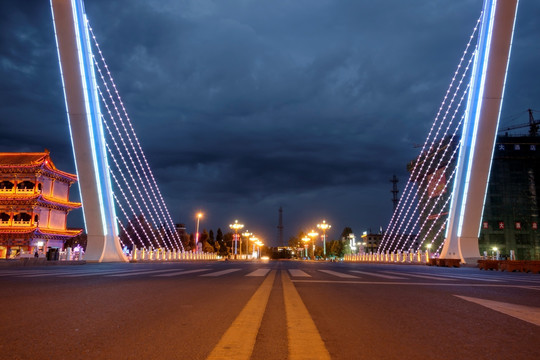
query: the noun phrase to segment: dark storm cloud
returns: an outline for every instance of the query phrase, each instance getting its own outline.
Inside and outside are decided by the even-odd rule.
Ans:
[[[115,1],[86,1],[86,11],[175,220],[190,223],[195,210],[202,209],[208,214],[203,225],[210,228],[225,227],[238,216],[251,230],[264,232],[269,241],[274,240],[278,206],[285,208],[286,237],[326,216],[338,233],[346,225],[357,231],[385,226],[391,214],[389,177],[397,173],[402,189],[407,177],[405,165],[419,152],[412,145],[423,143],[481,9],[481,0],[439,1],[383,1],[277,0],[271,1],[145,0]],[[47,1],[5,1],[0,4],[0,89],[2,93],[0,150],[37,151],[49,147],[58,166],[74,171],[49,5]],[[521,0],[502,117],[531,108],[540,109],[539,75],[540,43],[539,2],[531,0]]]

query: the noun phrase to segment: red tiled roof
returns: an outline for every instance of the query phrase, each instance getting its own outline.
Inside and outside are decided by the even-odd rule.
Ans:
[[[68,173],[57,169],[50,157],[49,151],[45,150],[44,152],[34,153],[30,153],[14,152],[12,153],[0,152],[0,169],[4,168],[25,167],[23,168],[40,167],[73,181],[77,181],[77,175]]]
[[[48,159],[51,168],[56,169],[54,165],[50,159],[49,153],[47,150],[46,152],[36,153],[0,153],[0,166],[33,166],[40,165]]]

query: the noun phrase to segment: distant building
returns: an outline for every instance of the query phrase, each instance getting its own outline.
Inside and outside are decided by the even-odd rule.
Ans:
[[[77,181],[77,176],[58,170],[50,159],[49,153],[46,149],[43,153],[0,153],[0,258],[11,258],[23,253],[33,254],[37,251],[44,253],[50,248],[62,248],[66,240],[81,234],[82,229],[70,230],[66,228],[67,215],[71,210],[81,207],[81,203],[69,201],[69,190],[71,185]]]

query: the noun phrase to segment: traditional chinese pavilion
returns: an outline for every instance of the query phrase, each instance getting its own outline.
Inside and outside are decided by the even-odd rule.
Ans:
[[[81,207],[81,203],[69,201],[69,190],[71,185],[77,181],[77,176],[57,169],[50,158],[49,150],[39,153],[0,153],[0,258],[13,257],[19,253],[33,254],[37,251],[44,253],[50,248],[62,248],[66,240],[81,233],[82,229],[71,230],[66,228],[67,214],[73,209]]]

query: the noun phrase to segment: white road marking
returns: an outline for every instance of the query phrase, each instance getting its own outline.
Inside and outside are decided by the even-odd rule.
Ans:
[[[310,277],[312,276],[303,271],[298,269],[288,269],[289,272],[292,277]]]
[[[242,269],[235,268],[237,269],[229,269],[216,272],[201,275],[199,276],[206,277],[215,277],[220,276],[234,272],[241,270]]]
[[[469,297],[457,295],[453,295],[464,300],[475,303],[488,308],[513,317],[533,324],[539,326],[540,326],[540,308],[501,302]]]
[[[179,271],[171,273],[156,275],[154,276],[159,277],[170,277],[180,275],[188,274],[206,271],[210,270],[212,270],[208,268],[204,268],[202,269],[189,270],[183,271]],[[179,270],[181,269],[176,269]]]
[[[409,273],[405,273],[390,271],[382,271],[385,273],[389,274],[405,276],[412,277],[428,279],[432,280],[447,281],[455,281],[458,279],[447,278],[435,276],[425,275],[418,275]]]
[[[162,272],[164,272],[173,271],[177,269],[164,269],[160,270],[148,270],[144,271],[142,270],[136,271],[132,271],[128,273],[117,274],[105,275],[107,277],[123,277],[140,275],[151,274]]]
[[[372,272],[368,272],[355,270],[350,270],[350,272],[351,272],[368,275],[381,278],[390,279],[405,279],[404,277],[400,277],[391,275],[386,275]]]
[[[463,280],[474,280],[492,282],[501,282],[501,280],[489,279],[483,278],[483,277],[459,275],[442,274],[438,274],[435,276],[439,276],[449,278],[453,278]],[[417,274],[419,273],[414,273]]]
[[[65,272],[55,271],[52,271],[48,272],[44,272],[36,274],[24,275],[18,277],[26,277],[24,278],[31,277],[37,277],[52,276],[56,276],[72,274],[74,273],[73,271]]]
[[[259,277],[266,276],[270,270],[271,269],[264,268],[260,268],[262,269],[258,269],[246,275],[246,276],[250,276]]]
[[[330,270],[317,270],[321,272],[322,272],[335,276],[342,278],[358,278],[360,277],[348,274],[338,272]]]
[[[68,278],[74,277],[78,277],[95,276],[111,274],[118,274],[123,273],[130,272],[133,270],[112,270],[108,271],[95,271],[78,274],[68,275],[64,275],[60,277],[70,277]]]

